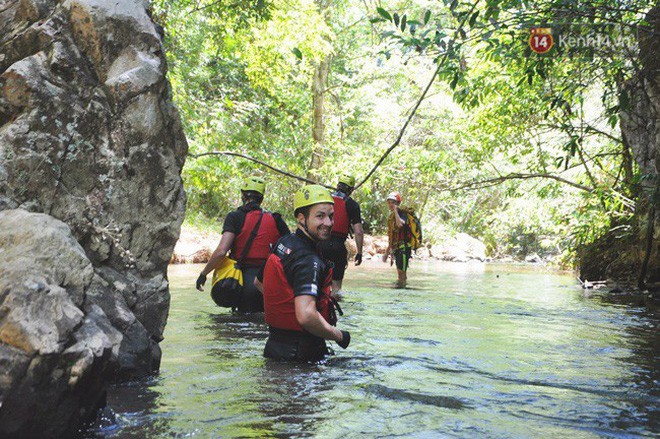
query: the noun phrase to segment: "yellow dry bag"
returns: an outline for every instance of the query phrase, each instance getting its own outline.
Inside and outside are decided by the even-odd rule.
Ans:
[[[223,307],[238,307],[242,293],[243,287],[243,274],[236,260],[226,257],[221,265],[214,270],[211,294],[212,298],[217,305]]]

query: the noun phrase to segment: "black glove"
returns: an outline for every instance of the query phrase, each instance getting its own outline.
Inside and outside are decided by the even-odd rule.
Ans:
[[[355,256],[355,265],[360,265],[362,261],[362,255],[361,253],[357,253]]]
[[[345,349],[349,346],[351,338],[350,335],[351,334],[347,331],[341,331],[342,335],[342,340],[337,342],[338,345],[344,349]]]
[[[196,286],[197,290],[202,291],[203,291],[203,287],[207,279],[207,276],[203,274],[200,274],[198,278],[197,277]]]

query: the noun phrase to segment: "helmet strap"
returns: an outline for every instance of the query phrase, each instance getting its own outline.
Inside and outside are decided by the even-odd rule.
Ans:
[[[307,224],[307,219],[305,216],[305,220],[304,223],[300,221],[298,221],[298,224],[302,229],[306,236],[307,236],[314,241],[316,241],[317,240],[313,238],[310,233]]]

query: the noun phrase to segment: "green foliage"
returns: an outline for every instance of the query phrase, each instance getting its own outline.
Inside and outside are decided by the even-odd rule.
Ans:
[[[295,175],[306,176],[312,150],[312,76],[321,60],[331,63],[325,102],[325,136],[324,163],[317,173],[328,184],[335,184],[339,175],[349,170],[360,182],[392,143],[439,64],[438,79],[412,119],[400,143],[366,183],[353,194],[360,203],[367,233],[385,233],[387,213],[384,198],[391,190],[401,191],[405,205],[415,208],[424,224],[425,238],[433,242],[462,231],[485,241],[492,255],[559,254],[569,262],[576,247],[595,239],[604,230],[624,224],[634,205],[630,201],[637,180],[627,181],[617,123],[629,100],[620,86],[636,67],[634,59],[598,50],[579,52],[565,49],[554,56],[535,55],[527,45],[530,24],[565,22],[597,24],[607,30],[610,22],[636,22],[641,11],[625,10],[612,1],[580,4],[567,1],[545,1],[534,5],[518,1],[379,2],[375,9],[362,2],[316,2],[309,0],[229,2],[155,0],[154,17],[165,28],[171,82],[193,155],[216,150],[243,154]],[[291,195],[301,183],[247,160],[226,155],[187,160],[184,172],[190,221],[198,225],[200,216],[216,221],[239,204],[239,181],[248,174],[262,175],[269,182],[264,206],[282,213],[291,224]],[[536,176],[511,179],[507,175]]]
[[[395,17],[418,13],[413,6],[406,5],[406,12],[378,9],[374,22],[383,24],[382,36],[396,42],[404,51],[413,50],[442,65],[438,75],[453,92],[454,100],[470,113],[468,131],[472,140],[477,142],[476,153],[477,167],[489,162],[500,176],[508,172],[561,175],[590,190],[579,195],[580,202],[572,213],[571,229],[562,231],[570,237],[562,243],[570,255],[578,246],[594,241],[622,217],[631,217],[635,204],[627,199],[633,192],[634,181],[621,173],[626,161],[618,132],[619,112],[629,108],[627,95],[621,84],[639,68],[637,59],[629,57],[630,51],[611,45],[593,45],[585,47],[558,44],[552,55],[536,55],[527,47],[525,34],[533,26],[544,25],[552,28],[554,36],[572,33],[575,38],[597,36],[634,42],[633,25],[641,23],[652,2],[639,2],[635,8],[624,7],[614,0],[583,4],[567,1],[538,2],[533,8],[521,2],[493,1],[482,3],[453,1],[432,11],[425,11],[422,19],[406,32]],[[499,224],[517,234],[536,235],[525,230],[533,221],[526,224]],[[489,240],[486,226],[479,223],[474,231]],[[570,211],[565,211],[554,221],[561,221]],[[506,212],[502,206],[483,206]],[[552,227],[535,224],[551,232]],[[543,200],[548,197],[541,192],[536,192]],[[509,238],[506,242],[515,243],[515,239]],[[516,195],[507,192],[506,198]],[[600,103],[593,95],[600,95]]]

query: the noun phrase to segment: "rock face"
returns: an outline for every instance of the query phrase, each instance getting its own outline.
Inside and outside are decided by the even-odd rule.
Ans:
[[[148,14],[146,0],[0,0],[0,189],[1,237],[0,340],[0,437],[14,435],[24,437],[45,419],[43,410],[54,410],[43,401],[35,406],[23,405],[17,395],[42,395],[71,392],[70,386],[90,372],[106,377],[132,377],[147,374],[159,367],[161,341],[169,307],[169,292],[166,271],[185,211],[185,195],[180,175],[188,148],[176,110],[172,107],[161,36]],[[99,397],[91,385],[91,392],[68,399],[66,409],[81,414]],[[55,229],[71,245],[49,248],[51,241],[39,243],[46,230]],[[36,220],[25,217],[26,211],[47,214]],[[61,224],[54,226],[56,217],[71,230],[67,239]],[[15,416],[32,409],[32,421]],[[64,362],[78,372],[62,372]]]
[[[103,403],[105,385],[116,363],[122,335],[112,324],[102,309],[87,297],[86,293],[104,282],[95,272],[83,249],[72,235],[68,226],[48,215],[31,213],[18,209],[0,212],[0,314],[0,399],[3,405],[0,411],[0,437],[51,437],[74,432],[70,431]]]

